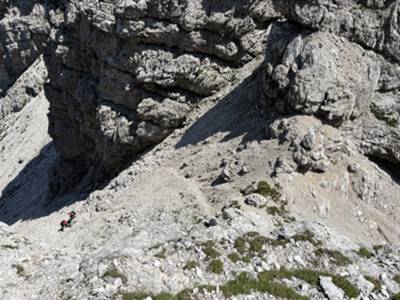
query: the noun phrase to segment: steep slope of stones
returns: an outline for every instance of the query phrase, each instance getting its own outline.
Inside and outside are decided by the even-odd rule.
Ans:
[[[72,1],[64,6],[64,16],[51,39],[46,58],[51,80],[46,89],[50,104],[50,133],[62,158],[54,172],[61,180],[53,185],[54,194],[74,185],[84,176],[92,178],[88,182],[98,182],[114,176],[133,159],[162,140],[182,123],[194,104],[235,81],[236,68],[260,55],[265,55],[263,88],[268,103],[273,103],[273,109],[283,114],[302,114],[313,115],[327,123],[341,128],[356,139],[360,152],[370,157],[398,163],[397,127],[399,62],[398,45],[398,1],[347,1],[339,3],[332,1],[224,1],[216,3],[207,1],[150,1]],[[72,175],[60,170],[74,170]]]
[[[349,299],[359,292],[361,296],[376,299],[388,299],[400,290],[396,281],[399,261],[398,249],[385,240],[398,241],[398,207],[375,208],[376,203],[368,198],[376,191],[363,184],[362,174],[383,189],[394,189],[393,194],[398,195],[399,187],[361,155],[351,143],[347,147],[350,156],[335,152],[342,159],[322,174],[280,173],[274,178],[268,177],[276,168],[273,162],[279,157],[290,157],[288,142],[265,138],[264,128],[270,122],[271,133],[286,136],[278,131],[287,131],[286,140],[294,145],[307,133],[311,124],[315,127],[318,146],[322,135],[340,144],[339,131],[311,117],[300,116],[275,128],[266,117],[255,89],[260,80],[251,75],[260,63],[255,62],[240,69],[240,73],[246,80],[203,101],[183,126],[117,176],[104,189],[94,192],[77,202],[78,194],[70,194],[59,200],[66,207],[46,211],[39,217],[22,215],[22,220],[11,226],[0,224],[0,260],[4,266],[0,281],[1,297],[7,299],[125,299],[129,296],[144,299],[151,295],[170,297],[187,289],[185,299],[282,299],[273,290],[248,289],[239,284],[239,294],[229,297],[236,289],[225,289],[243,271],[251,278],[279,274],[273,281],[280,289],[289,289],[309,299],[325,299],[328,293],[339,299]],[[75,224],[63,232],[58,232],[60,222],[72,208],[78,212]],[[257,184],[265,180],[282,195],[258,194]],[[353,182],[360,178],[358,189],[364,196],[362,202],[353,190]],[[9,199],[7,208],[11,208],[11,201],[33,199],[26,193],[22,196]],[[300,273],[309,274],[313,280],[306,282]],[[396,201],[392,198],[383,205],[395,205]],[[373,225],[374,220],[380,225],[382,234]],[[349,283],[356,288],[352,293],[347,289]],[[358,166],[347,171],[347,166],[354,163]],[[223,270],[212,268],[222,264]],[[41,203],[34,202],[36,210]]]

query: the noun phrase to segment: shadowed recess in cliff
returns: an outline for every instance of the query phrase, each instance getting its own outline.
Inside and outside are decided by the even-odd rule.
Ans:
[[[242,144],[252,141],[265,139],[265,127],[268,121],[264,95],[260,84],[261,76],[257,70],[245,80],[196,121],[184,134],[181,140],[176,146],[177,149],[190,145],[197,144],[205,140],[209,137],[217,133],[226,133],[221,142],[227,141],[236,137],[242,136]]]
[[[34,219],[46,216],[68,204],[84,199],[87,194],[72,193],[56,200],[48,198],[48,190],[49,170],[53,165],[57,158],[57,154],[52,143],[50,143],[43,147],[39,154],[24,167],[21,171],[3,190],[0,197],[0,221],[11,225],[19,221]]]

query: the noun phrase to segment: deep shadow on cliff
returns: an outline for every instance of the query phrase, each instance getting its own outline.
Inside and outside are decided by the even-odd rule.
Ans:
[[[256,71],[216,104],[213,108],[208,111],[192,124],[189,129],[185,132],[180,141],[176,146],[177,149],[190,145],[198,144],[216,133],[227,133],[219,142],[224,142],[237,137],[242,137],[241,143],[245,144],[252,141],[259,141],[266,138],[265,131],[266,126],[273,116],[273,109],[268,109],[264,95],[262,90],[261,77],[258,69]]]
[[[43,148],[36,158],[29,162],[25,167],[5,188],[0,199],[0,221],[10,224],[26,220],[44,217],[58,210],[67,205],[86,199],[91,192],[105,187],[112,178],[107,178],[99,182],[90,182],[90,173],[81,174],[80,182],[63,193],[49,198],[49,183],[54,179],[52,169],[59,159],[53,144],[51,142]],[[242,136],[242,143],[244,144],[251,141],[265,139],[264,128],[268,121],[263,103],[265,102],[260,83],[260,77],[257,70],[219,101],[212,109],[207,112],[190,126],[176,146],[176,149],[198,143],[217,133],[227,133],[220,142],[224,142],[235,137]],[[149,150],[136,157],[127,157],[125,166],[120,172],[127,168],[139,157],[146,154]]]
[[[65,206],[86,198],[87,193],[70,193],[60,197],[52,199],[48,197],[48,190],[49,170],[57,159],[57,155],[52,142],[43,147],[39,154],[24,167],[20,172],[2,191],[0,199],[0,221],[11,225],[17,222],[39,218],[49,215]]]

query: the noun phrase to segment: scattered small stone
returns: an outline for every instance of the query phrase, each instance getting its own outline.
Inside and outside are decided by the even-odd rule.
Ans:
[[[211,219],[205,222],[204,225],[207,227],[213,227],[218,225],[218,223],[216,219],[215,218],[211,218]]]
[[[359,168],[359,166],[357,164],[353,163],[351,164],[349,164],[348,167],[348,171],[351,173],[356,173]]]
[[[249,185],[243,189],[242,188],[241,192],[243,195],[248,195],[254,193],[258,190],[258,187],[257,182],[253,181],[255,182],[253,182]]]
[[[247,195],[244,201],[245,203],[245,204],[259,208],[265,206],[270,201],[267,198],[259,194],[254,193],[254,194]]]

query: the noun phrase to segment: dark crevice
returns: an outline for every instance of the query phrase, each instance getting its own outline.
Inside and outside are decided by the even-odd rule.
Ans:
[[[398,184],[400,184],[400,163],[391,162],[382,158],[369,154],[371,155],[367,155],[368,159],[372,162],[376,164],[379,168],[391,177],[393,181],[394,181]]]

